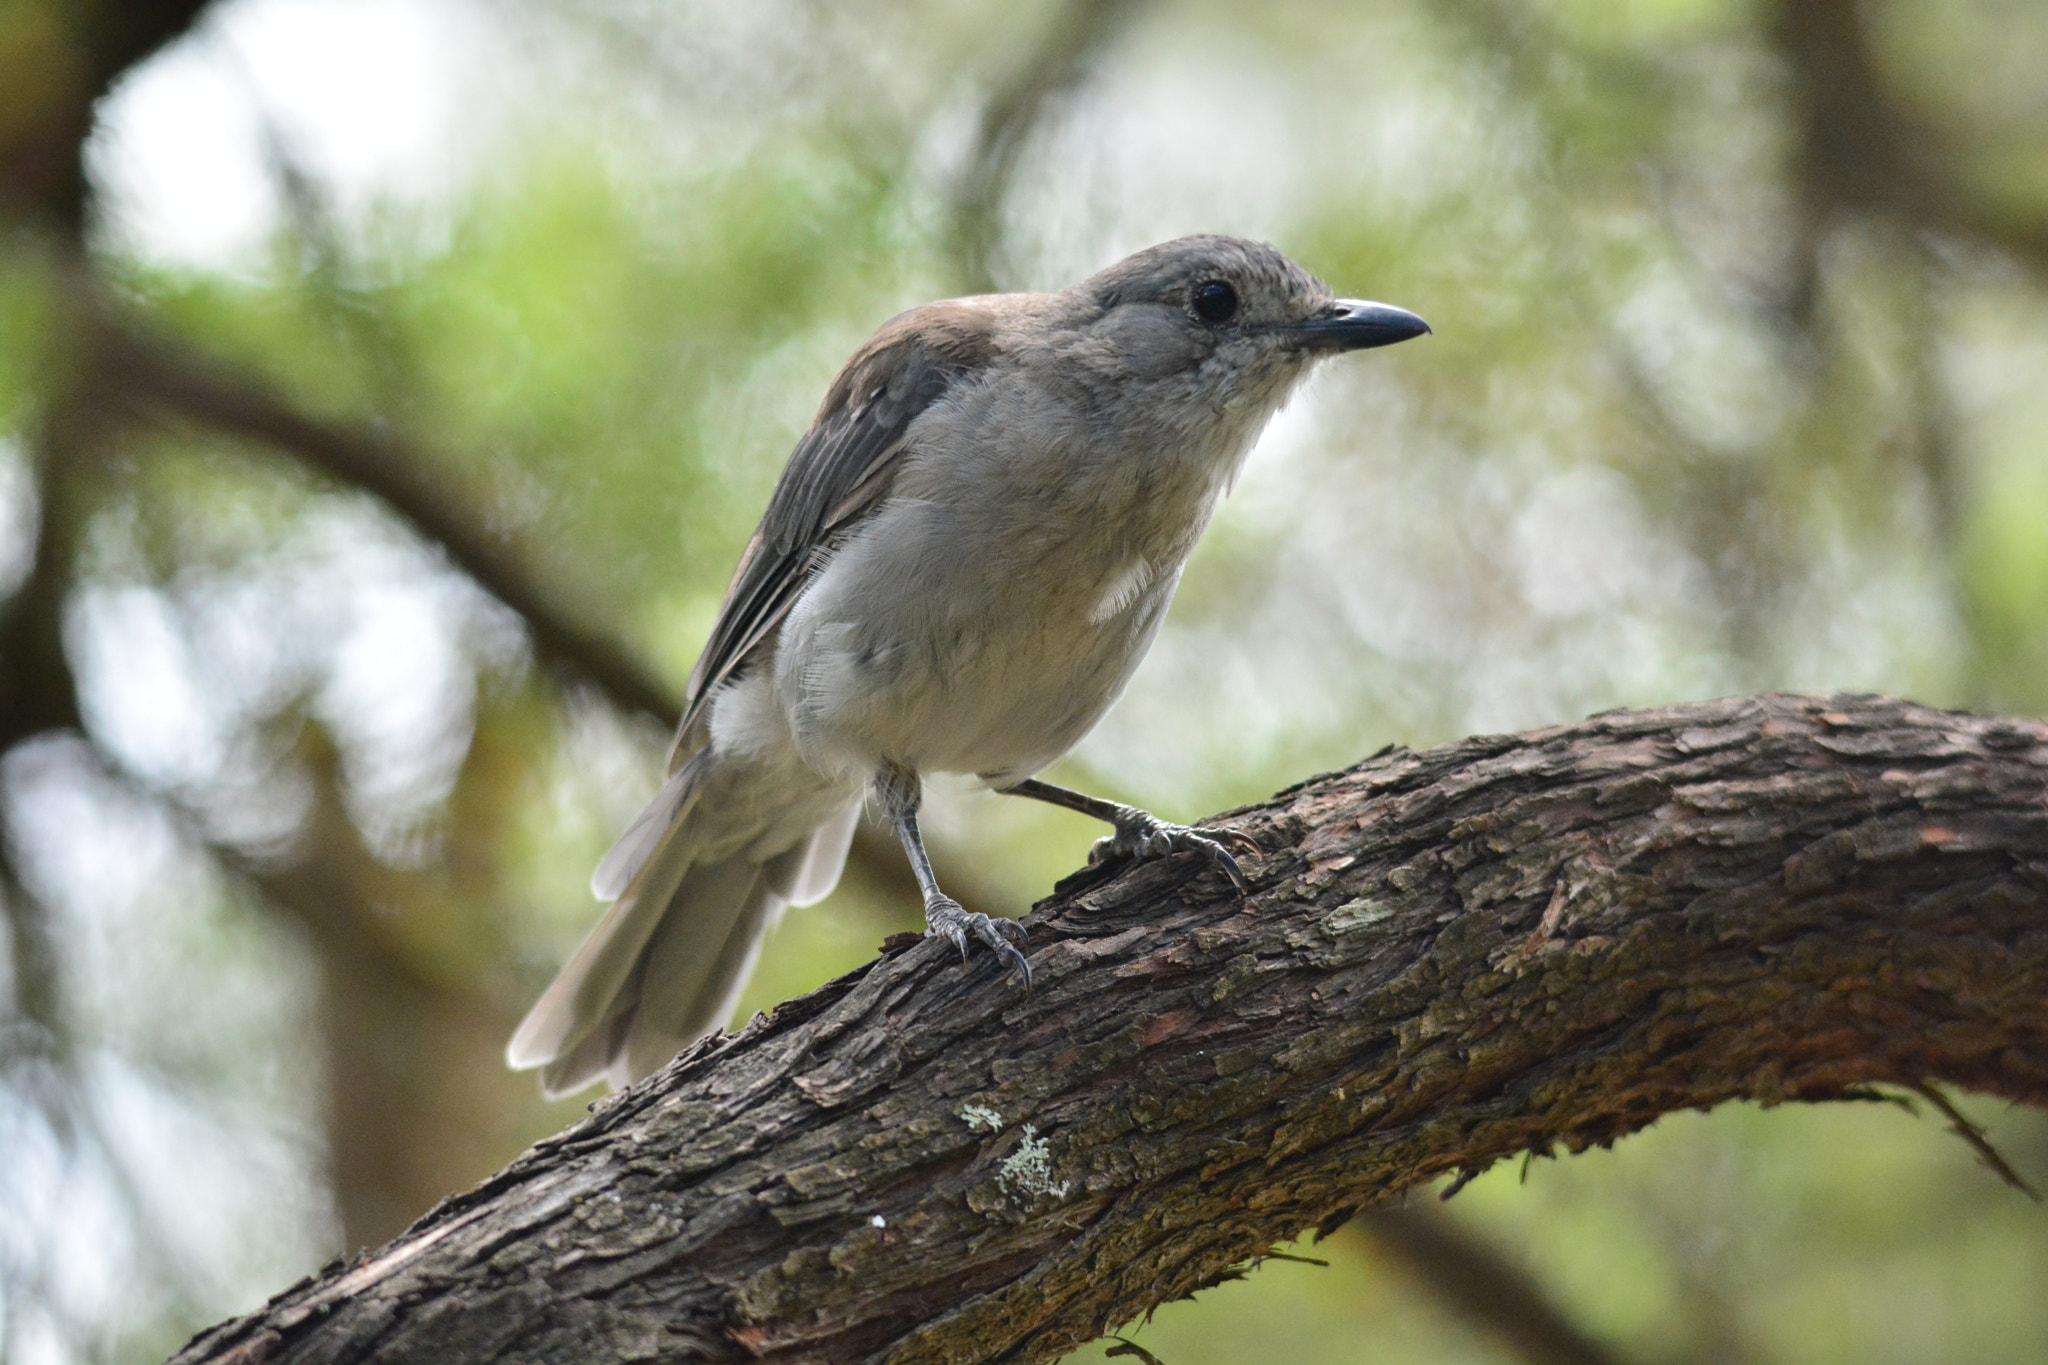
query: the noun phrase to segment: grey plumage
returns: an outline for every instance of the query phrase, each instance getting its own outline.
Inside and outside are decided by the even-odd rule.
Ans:
[[[549,1093],[567,1093],[603,1076],[623,1086],[723,1021],[781,907],[822,898],[836,881],[860,803],[873,793],[896,826],[924,888],[928,921],[962,948],[971,935],[1022,966],[1017,927],[964,914],[932,881],[915,825],[920,773],[970,772],[996,788],[1075,806],[1114,822],[1116,852],[1201,851],[1238,879],[1230,854],[1206,836],[1029,779],[1077,743],[1119,694],[1162,621],[1186,558],[1259,431],[1319,355],[1413,337],[1427,327],[1402,310],[1338,300],[1313,276],[1265,245],[1216,236],[1180,239],[1139,253],[1058,294],[986,296],[938,302],[891,319],[843,368],[783,473],[694,672],[663,789],[597,869],[592,889],[616,902],[520,1026],[507,1051],[513,1067],[540,1066]]]

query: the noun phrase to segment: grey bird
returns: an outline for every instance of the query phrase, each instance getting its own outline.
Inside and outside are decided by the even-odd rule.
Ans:
[[[889,320],[840,372],[782,474],[692,675],[664,786],[595,870],[592,891],[612,905],[519,1026],[506,1051],[512,1068],[540,1068],[549,1095],[568,1094],[602,1077],[620,1088],[660,1067],[686,1044],[724,1024],[782,907],[816,902],[836,885],[862,804],[871,799],[897,832],[922,890],[927,926],[960,948],[983,943],[1029,982],[1022,925],[967,912],[937,886],[917,825],[923,774],[973,774],[993,789],[1080,810],[1113,826],[1097,856],[1202,855],[1243,891],[1240,865],[1219,839],[1034,778],[1084,737],[1119,695],[1159,629],[1187,558],[1262,428],[1320,357],[1407,340],[1430,329],[1411,312],[1342,298],[1270,245],[1205,234],[1149,247],[1058,293],[977,296],[932,303]]]

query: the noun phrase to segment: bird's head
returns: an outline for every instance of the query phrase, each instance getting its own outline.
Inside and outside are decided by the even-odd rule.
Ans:
[[[1059,296],[1070,327],[1071,346],[1088,360],[1087,370],[1128,397],[1171,397],[1214,413],[1236,412],[1261,424],[1317,359],[1341,352],[1384,346],[1429,332],[1428,324],[1411,312],[1384,304],[1337,298],[1322,281],[1269,245],[1235,237],[1201,234],[1144,249],[1100,271]]]

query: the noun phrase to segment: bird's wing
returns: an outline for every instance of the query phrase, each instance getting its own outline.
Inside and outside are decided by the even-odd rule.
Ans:
[[[690,739],[718,685],[735,674],[775,631],[839,537],[876,507],[894,478],[910,423],[950,388],[988,364],[997,315],[980,301],[954,300],[922,307],[891,320],[849,361],[832,384],[812,426],[792,453],[760,524],[744,552],[708,642],[690,678],[685,712],[671,757],[672,772],[697,744]]]

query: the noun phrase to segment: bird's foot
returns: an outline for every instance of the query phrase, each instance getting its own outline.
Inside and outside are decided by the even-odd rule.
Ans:
[[[925,907],[928,931],[943,936],[958,949],[964,962],[969,954],[968,942],[970,937],[989,947],[1004,959],[1006,966],[1020,973],[1028,990],[1031,984],[1031,969],[1019,946],[1028,943],[1028,931],[1018,921],[967,911],[950,897],[938,896],[927,900]]]
[[[1098,840],[1089,854],[1091,866],[1116,858],[1142,859],[1167,856],[1179,852],[1200,852],[1210,864],[1225,875],[1240,894],[1246,893],[1250,885],[1231,849],[1250,854],[1262,851],[1256,840],[1238,831],[1218,828],[1213,836],[1186,826],[1169,823],[1140,809],[1128,808],[1113,820],[1115,833]]]

